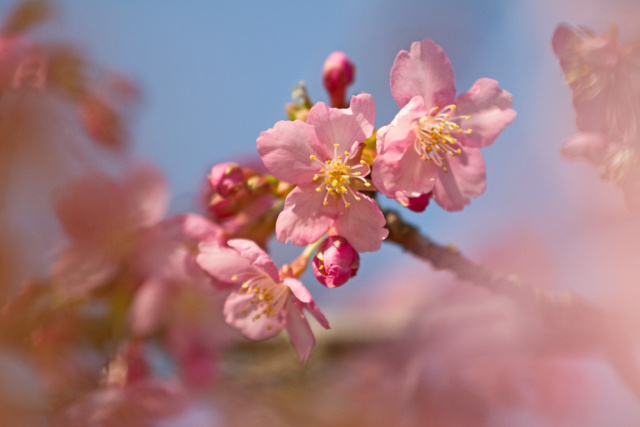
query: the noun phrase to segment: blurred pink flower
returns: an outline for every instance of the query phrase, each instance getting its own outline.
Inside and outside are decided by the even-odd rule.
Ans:
[[[432,191],[432,198],[446,210],[455,211],[463,209],[470,201],[469,197],[476,197],[484,192],[486,185],[485,164],[479,149],[490,145],[515,117],[516,113],[511,109],[512,97],[509,93],[499,88],[496,81],[484,78],[477,80],[468,92],[455,97],[454,75],[450,62],[441,48],[430,39],[412,43],[411,52],[400,51],[391,70],[391,91],[401,110],[390,124],[379,129],[377,136],[378,155],[373,165],[372,179],[377,188],[389,198],[396,198],[396,192],[402,192],[408,197],[415,197]]]
[[[55,426],[76,427],[94,426],[105,427],[153,427],[161,419],[171,417],[181,413],[190,405],[190,399],[186,390],[180,385],[176,383],[151,380],[142,380],[122,387],[115,385],[107,385],[83,396],[63,413]]]
[[[561,149],[561,155],[570,160],[585,160],[600,169],[602,179],[610,180],[624,190],[626,204],[631,210],[640,211],[640,131],[637,126],[640,119],[640,74],[638,70],[637,56],[640,51],[637,44],[619,45],[617,39],[617,28],[613,25],[608,33],[598,35],[585,28],[573,28],[566,25],[559,25],[554,33],[552,43],[553,49],[560,62],[567,82],[572,90],[578,133],[567,140]]]
[[[150,166],[138,166],[126,174],[122,180],[118,181],[104,174],[96,172],[76,180],[62,190],[57,199],[56,211],[64,231],[71,240],[69,246],[62,252],[53,268],[53,276],[56,284],[68,294],[83,294],[103,285],[115,277],[122,265],[137,254],[144,232],[157,223],[163,216],[167,200],[167,192],[162,175]]]
[[[223,248],[214,243],[201,243],[197,262],[202,268],[218,280],[229,283],[242,283],[228,295],[224,308],[225,317],[227,322],[241,331],[245,337],[255,340],[262,340],[276,336],[283,328],[287,330],[291,341],[302,362],[308,360],[315,342],[314,336],[303,312],[305,310],[312,314],[323,327],[329,329],[329,324],[313,300],[311,295],[300,281],[291,277],[280,278],[277,268],[269,256],[252,241],[243,239],[233,239],[228,242],[229,247]]]
[[[316,242],[331,226],[359,252],[377,251],[381,246],[381,242],[388,234],[383,216],[375,201],[360,192],[371,185],[364,177],[369,174],[369,166],[361,159],[360,143],[372,135],[375,111],[373,98],[367,94],[353,96],[349,109],[328,108],[324,103],[318,103],[311,108],[306,123],[301,121],[280,121],[271,129],[262,133],[257,140],[258,150],[267,169],[277,178],[298,186],[286,198],[284,210],[279,216],[276,225],[276,233],[279,241],[285,243],[290,240],[297,245],[306,245]]]
[[[163,221],[144,237],[136,264],[140,277],[144,278],[133,298],[130,313],[130,323],[133,334],[139,337],[161,336],[168,352],[175,358],[185,384],[197,388],[208,385],[213,379],[216,368],[217,353],[230,342],[229,328],[222,317],[222,309],[226,294],[222,291],[226,286],[205,273],[195,264],[199,242],[208,242],[213,245],[224,245],[223,234],[220,227],[197,215],[189,214]]]

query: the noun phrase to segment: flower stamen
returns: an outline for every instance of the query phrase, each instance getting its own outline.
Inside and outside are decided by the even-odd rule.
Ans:
[[[415,130],[414,149],[420,157],[426,161],[434,161],[435,164],[443,168],[444,172],[448,173],[445,161],[447,155],[453,156],[460,155],[462,151],[457,144],[457,139],[452,136],[452,133],[459,133],[472,134],[472,129],[463,130],[456,121],[471,119],[469,115],[451,117],[449,113],[456,110],[456,106],[452,104],[444,107],[441,112],[439,107],[434,107],[430,110],[429,114],[419,119],[417,128]]]

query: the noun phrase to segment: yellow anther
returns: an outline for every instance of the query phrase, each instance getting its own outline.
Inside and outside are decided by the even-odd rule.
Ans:
[[[337,187],[339,183],[338,181],[334,179],[331,184],[333,187]]]
[[[346,208],[350,207],[350,203],[345,203],[345,208]]]
[[[310,160],[315,160],[316,158],[316,156],[315,155],[311,155],[310,158]]]
[[[367,164],[366,163],[364,160],[360,160],[360,164],[363,165]]]
[[[350,155],[350,153],[346,151],[344,153],[346,157],[349,157]]]
[[[318,175],[314,175],[313,180],[315,181],[319,179],[319,176]]]
[[[334,144],[334,147],[337,148],[339,147],[339,144]]]
[[[326,201],[323,201],[323,205],[326,205],[324,206],[328,205],[328,201],[324,200]]]
[[[321,192],[321,188],[316,188],[316,191],[320,193]]]
[[[366,182],[364,183],[365,187],[369,187],[372,185],[368,182]]]
[[[361,198],[356,196],[356,198],[355,196],[356,201],[360,201],[361,199]]]
[[[457,109],[456,108],[456,105],[451,105],[450,109],[453,110]]]
[[[237,275],[233,275],[231,278],[232,281],[234,281],[238,280],[238,276]]]

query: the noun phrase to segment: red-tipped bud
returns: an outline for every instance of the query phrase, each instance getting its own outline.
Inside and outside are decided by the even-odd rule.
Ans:
[[[330,288],[338,287],[344,284],[352,277],[356,275],[359,267],[359,255],[348,242],[347,240],[339,236],[330,236],[320,243],[312,263],[312,268],[315,276],[320,283]]]
[[[420,195],[416,197],[408,197],[400,192],[396,193],[396,200],[403,206],[415,212],[422,212],[426,209],[429,204],[431,197],[431,192]]]
[[[230,197],[238,193],[242,189],[244,188],[246,182],[241,168],[236,163],[223,163],[213,167],[209,176],[209,181],[215,192],[224,198]]]
[[[343,52],[336,51],[330,54],[324,64],[323,71],[323,83],[330,97],[332,107],[339,108],[347,108],[346,97],[346,89],[353,83],[355,76],[355,66]]]

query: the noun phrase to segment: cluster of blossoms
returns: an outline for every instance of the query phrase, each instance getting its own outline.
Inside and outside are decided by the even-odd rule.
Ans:
[[[640,212],[640,71],[640,49],[637,43],[619,44],[617,27],[612,24],[610,30],[602,35],[582,27],[574,28],[561,24],[553,34],[552,45],[573,94],[573,104],[576,114],[576,125],[578,133],[566,141],[561,152],[567,158],[584,160],[599,168],[603,179],[612,181],[624,191],[626,204],[633,211]]]
[[[485,165],[479,149],[491,144],[515,116],[510,95],[490,79],[479,79],[466,93],[456,96],[452,66],[440,47],[428,39],[412,44],[410,51],[399,52],[391,71],[391,90],[400,110],[392,122],[375,130],[375,102],[370,94],[357,94],[347,103],[346,92],[355,77],[355,67],[343,52],[334,52],[325,63],[322,76],[332,104],[312,103],[302,83],[294,94],[295,103],[287,107],[288,118],[261,133],[256,142],[262,164],[225,163],[214,166],[207,178],[202,213],[165,217],[168,193],[161,174],[151,166],[128,162],[123,115],[138,93],[129,80],[112,72],[91,80],[87,60],[69,46],[38,44],[25,34],[49,14],[47,1],[25,1],[0,33],[0,97],[34,96],[35,103],[50,98],[66,104],[69,129],[78,129],[93,149],[110,148],[119,177],[93,166],[66,177],[64,186],[51,193],[56,222],[66,239],[57,249],[46,276],[30,280],[19,293],[3,289],[3,294],[17,294],[2,301],[0,343],[31,355],[29,361],[46,374],[43,394],[63,396],[58,411],[60,425],[147,425],[150,421],[171,416],[190,404],[191,391],[204,388],[216,378],[218,355],[238,338],[235,329],[251,340],[265,340],[286,331],[301,362],[309,360],[316,342],[308,316],[328,330],[329,323],[300,279],[309,263],[317,280],[329,289],[342,286],[359,271],[360,253],[378,251],[389,233],[383,212],[376,201],[377,192],[414,211],[424,211],[431,199],[448,211],[460,210],[486,189]],[[280,242],[305,246],[299,258],[277,267],[266,250],[273,233]],[[159,357],[169,362],[160,376],[155,363]],[[22,312],[25,307],[33,308],[27,322]],[[37,135],[48,142],[49,135]]]
[[[293,94],[297,104],[288,107],[290,120],[281,121],[258,137],[256,147],[269,176],[260,177],[272,192],[263,209],[251,209],[258,217],[275,211],[275,233],[278,241],[307,247],[299,258],[278,270],[259,247],[247,240],[231,239],[226,246],[202,245],[196,262],[217,280],[237,285],[225,303],[225,319],[252,339],[268,338],[286,329],[301,359],[306,361],[313,345],[313,334],[302,313],[305,308],[326,329],[328,324],[304,287],[296,278],[302,274],[313,250],[318,247],[312,262],[314,274],[320,283],[331,288],[341,286],[356,274],[360,264],[359,253],[377,251],[388,234],[385,217],[375,199],[378,192],[415,211],[423,211],[431,199],[450,212],[460,210],[486,189],[486,172],[480,148],[488,146],[515,117],[511,94],[499,88],[496,81],[484,78],[477,81],[468,92],[456,96],[452,66],[442,49],[429,38],[411,45],[411,50],[399,52],[391,71],[391,91],[401,110],[392,122],[375,131],[375,102],[370,94],[355,94],[348,105],[345,100],[346,88],[354,81],[355,67],[343,53],[336,52],[329,56],[324,67],[323,79],[330,96],[332,108],[321,102],[312,105],[303,85]],[[214,196],[209,196],[209,206],[231,205],[238,200],[238,194],[251,193],[247,178],[261,176],[235,165],[223,164],[213,168],[210,178]],[[238,210],[233,210],[232,219],[248,219]],[[267,192],[258,197],[246,199],[256,204]]]

